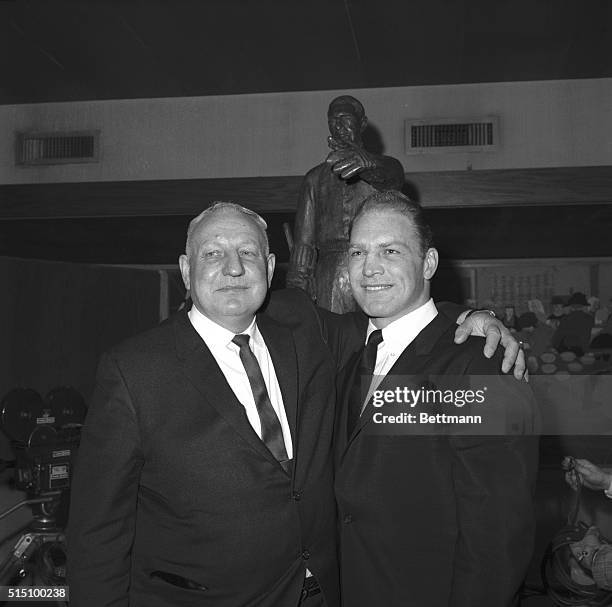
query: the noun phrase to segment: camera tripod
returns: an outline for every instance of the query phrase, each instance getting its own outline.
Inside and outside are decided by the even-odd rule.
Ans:
[[[64,532],[57,525],[55,514],[60,502],[61,492],[55,492],[45,496],[22,501],[0,515],[0,519],[28,504],[33,508],[33,520],[14,545],[0,565],[0,585],[27,585],[46,586],[65,585],[66,553]],[[55,601],[56,606],[67,607],[66,601]]]

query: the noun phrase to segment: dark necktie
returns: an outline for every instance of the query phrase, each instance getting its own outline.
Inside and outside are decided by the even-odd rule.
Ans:
[[[288,457],[284,441],[280,422],[271,403],[265,384],[258,361],[249,346],[250,335],[246,334],[237,334],[232,340],[240,349],[239,355],[248,377],[261,423],[261,437],[265,445],[279,462],[286,462]]]
[[[382,330],[378,329],[371,333],[361,355],[357,372],[354,378],[354,382],[349,396],[347,426],[348,436],[350,437],[360,416],[366,395],[375,369],[378,345],[383,341]]]

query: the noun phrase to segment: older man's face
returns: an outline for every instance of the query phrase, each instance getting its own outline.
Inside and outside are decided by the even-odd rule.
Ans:
[[[191,297],[196,308],[210,319],[231,331],[240,332],[247,328],[266,297],[274,269],[275,259],[273,254],[266,255],[264,237],[254,220],[238,211],[229,209],[216,212],[199,224],[193,235],[190,250],[179,258],[179,262],[184,283],[191,293]]]
[[[360,307],[370,317],[378,328],[383,328],[395,320],[419,307],[429,299],[429,282],[436,270],[438,259],[437,251],[431,248],[423,255],[414,225],[410,218],[397,212],[387,211],[373,211],[363,215],[355,222],[351,234],[348,265],[350,282],[354,297]]]

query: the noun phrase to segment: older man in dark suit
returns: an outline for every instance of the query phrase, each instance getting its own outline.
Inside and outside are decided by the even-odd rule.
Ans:
[[[269,253],[264,220],[246,208],[222,202],[206,210],[190,223],[185,254],[179,259],[184,282],[191,293],[193,308],[112,349],[100,362],[95,391],[85,425],[73,487],[68,533],[68,574],[72,607],[124,606],[137,607],[215,606],[310,607],[339,605],[331,448],[334,411],[333,363],[318,334],[296,326],[293,331],[256,312],[264,301],[274,268],[274,255]]]
[[[439,313],[429,294],[429,284],[439,262],[420,208],[397,192],[385,192],[368,198],[354,220],[349,247],[349,274],[354,297],[370,321],[361,328],[361,349],[339,374],[344,402],[338,405],[336,491],[340,521],[341,583],[343,606],[352,607],[507,607],[517,604],[519,590],[531,556],[534,528],[532,500],[537,460],[537,439],[526,434],[534,432],[533,403],[527,385],[510,379],[499,387],[501,356],[485,359],[479,338],[470,338],[460,345],[454,344],[455,322]],[[509,420],[509,433],[496,436],[466,435],[444,418],[435,426],[415,430],[415,424],[379,426],[371,397],[373,390],[391,390],[407,383],[417,391],[435,382],[440,388],[446,376],[450,382],[490,374],[489,386],[497,385],[497,392],[488,394],[481,413],[498,428]],[[393,413],[414,412],[407,404],[397,404]],[[338,339],[346,339],[346,329]]]

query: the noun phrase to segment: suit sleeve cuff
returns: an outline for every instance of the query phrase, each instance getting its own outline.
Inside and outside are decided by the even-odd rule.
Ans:
[[[461,313],[458,317],[456,321],[456,324],[460,325],[461,324],[465,321],[468,316],[476,310],[470,309],[469,309],[462,312]]]
[[[496,314],[493,310],[485,309],[469,309],[462,312],[458,317],[456,323],[459,325],[463,323],[471,314],[479,312],[483,312],[487,313],[494,318],[496,318]]]
[[[599,588],[607,590],[612,590],[612,546],[608,545],[603,545],[596,553],[593,559],[592,568],[592,575],[594,580]]]

